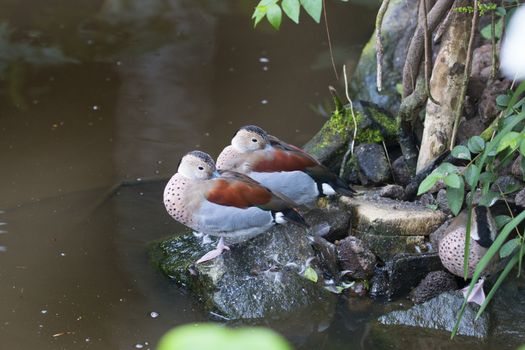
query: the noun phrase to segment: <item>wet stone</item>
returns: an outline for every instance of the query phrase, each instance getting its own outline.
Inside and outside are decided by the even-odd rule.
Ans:
[[[318,227],[327,224],[330,226],[329,231],[323,234],[322,237],[331,242],[345,238],[348,234],[351,218],[351,213],[350,211],[333,208],[328,208],[322,209],[316,208],[309,211],[307,215],[307,222],[312,227]]]
[[[232,246],[218,258],[202,264],[195,264],[196,260],[213,248],[216,243],[202,245],[202,239],[196,237],[190,233],[177,236],[152,244],[150,251],[151,258],[164,274],[184,286],[203,302],[206,309],[229,319],[254,319],[270,317],[274,318],[287,317],[291,314],[313,308],[329,313],[333,311],[335,296],[323,288],[323,277],[327,272],[323,271],[324,265],[318,263],[317,256],[311,244],[311,237],[301,228],[294,225],[284,225],[275,227],[267,232],[247,241]],[[319,280],[316,284],[303,276],[308,264],[315,270]]]
[[[387,185],[380,189],[379,196],[393,199],[402,200],[404,196],[404,189],[402,186],[396,185]]]
[[[464,299],[463,294],[459,291],[444,293],[422,304],[416,305],[407,310],[401,310],[393,311],[383,316],[378,319],[379,323],[386,326],[405,326],[441,330],[447,332],[451,332],[453,328]],[[470,303],[467,306],[458,330],[458,334],[478,338],[486,338],[489,333],[490,321],[487,313],[483,313],[480,318],[476,320],[475,317],[479,307]]]
[[[521,191],[516,194],[515,199],[515,204],[520,207],[525,208],[525,189],[522,189]]]
[[[372,275],[376,264],[376,257],[366,246],[361,240],[353,236],[350,236],[339,242],[337,246],[337,255],[341,269],[346,272],[346,276],[355,279],[367,279]]]
[[[368,144],[361,144],[357,146],[354,153],[357,161],[359,178],[363,185],[378,185],[386,182],[391,178],[390,167],[383,148],[381,145],[374,143]]]
[[[409,298],[416,304],[420,304],[429,300],[439,295],[444,292],[452,290],[456,290],[458,287],[454,276],[451,274],[444,271],[435,271],[428,273],[426,277],[421,281],[419,285],[410,292]]]
[[[394,181],[398,184],[404,186],[408,185],[412,179],[413,175],[410,170],[403,156],[400,156],[394,161],[392,165],[392,169],[394,177]]]

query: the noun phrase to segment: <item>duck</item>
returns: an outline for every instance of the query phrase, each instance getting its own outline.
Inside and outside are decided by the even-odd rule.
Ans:
[[[336,175],[314,158],[300,148],[282,141],[276,137],[268,134],[264,129],[254,125],[248,125],[242,127],[236,132],[229,145],[222,151],[217,159],[217,169],[233,170],[247,175],[272,190],[280,193],[301,205],[308,205],[314,202],[318,197],[338,195],[353,196],[355,191]]]
[[[438,254],[440,259],[444,267],[453,274],[459,277],[464,277],[464,253],[466,236],[467,216],[466,209],[456,217],[446,229],[440,242],[439,241]],[[496,224],[489,208],[485,206],[479,205],[472,210],[471,236],[467,278],[472,278],[477,265],[484,256],[496,238],[497,232]],[[466,297],[468,302],[473,302],[481,305],[485,298],[483,287],[485,278],[496,270],[498,259],[496,255],[484,272],[482,278],[476,283],[472,292],[467,296],[468,287],[462,290]]]
[[[177,221],[197,232],[208,235],[220,237],[217,247],[199,259],[196,263],[201,263],[215,258],[230,248],[224,243],[224,238],[236,243],[252,238],[277,224],[284,224],[289,222],[307,228],[307,224],[301,214],[294,208],[298,205],[289,199],[270,190],[254,180],[243,174],[228,170],[217,170],[214,162],[209,154],[196,150],[185,154],[180,161],[177,172],[171,178],[165,187],[163,195],[163,201],[168,214]]]

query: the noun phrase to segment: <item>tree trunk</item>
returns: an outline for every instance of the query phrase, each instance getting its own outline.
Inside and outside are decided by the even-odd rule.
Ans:
[[[454,12],[453,17],[444,38],[433,69],[430,85],[431,94],[439,105],[429,100],[427,102],[423,136],[417,164],[417,173],[431,161],[446,150],[450,143],[454,121],[454,112],[457,106],[461,92],[463,75],[465,67],[471,22],[469,14]]]

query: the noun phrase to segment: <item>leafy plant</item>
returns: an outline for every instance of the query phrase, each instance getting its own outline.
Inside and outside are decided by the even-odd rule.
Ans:
[[[465,184],[470,185],[470,195],[466,196],[467,200],[467,227],[464,258],[465,273],[465,280],[468,274],[468,265],[470,246],[470,234],[473,204],[476,191],[480,193],[479,204],[490,207],[499,199],[504,199],[505,190],[497,188],[497,193],[492,186],[500,169],[508,164],[518,153],[525,158],[525,98],[519,99],[525,90],[525,82],[522,82],[512,96],[498,97],[497,102],[504,110],[497,129],[492,138],[485,140],[479,136],[475,136],[469,139],[466,145],[458,145],[452,151],[452,155],[456,158],[470,161],[467,166],[461,169],[449,163],[443,163],[428,176],[419,186],[418,195],[427,192],[439,181],[443,181],[447,188],[447,200],[452,211],[456,216],[462,208],[465,195]],[[472,292],[474,285],[494,256],[499,253],[500,257],[509,259],[505,267],[498,277],[478,313],[478,318],[484,310],[501,284],[515,266],[518,265],[518,276],[520,272],[525,248],[525,241],[523,233],[518,232],[518,237],[507,242],[509,235],[525,218],[525,211],[514,217],[508,216],[499,216],[495,218],[496,224],[500,232],[494,242],[477,265],[468,289],[468,295]],[[456,333],[467,303],[465,298],[452,335]],[[525,173],[525,161],[520,165]]]
[[[277,30],[279,29],[282,21],[282,13],[284,12],[286,16],[294,22],[299,24],[300,12],[302,7],[315,22],[320,23],[321,14],[323,6],[323,0],[260,0],[253,13],[252,18],[254,21],[254,26],[260,23],[260,21],[266,17],[269,23]]]
[[[190,324],[177,327],[165,334],[160,340],[157,349],[160,350],[192,350],[196,349],[203,350],[243,350],[247,349],[254,350],[290,350],[292,349],[285,339],[275,332],[269,329],[260,327],[253,327],[229,328],[218,324],[206,323],[200,324]]]

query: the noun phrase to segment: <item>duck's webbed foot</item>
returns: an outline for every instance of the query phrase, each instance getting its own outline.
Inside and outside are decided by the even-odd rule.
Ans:
[[[219,256],[226,250],[230,250],[230,248],[224,244],[224,241],[222,237],[221,237],[215,249],[210,251],[203,256],[198,260],[196,261],[197,265],[198,263],[202,263],[213,259]]]
[[[461,290],[463,294],[467,299],[467,302],[472,302],[477,304],[481,306],[485,299],[485,294],[483,289],[484,283],[484,278],[481,278],[474,286],[474,287],[471,293],[467,297],[467,291],[468,293],[469,286],[466,287]]]

